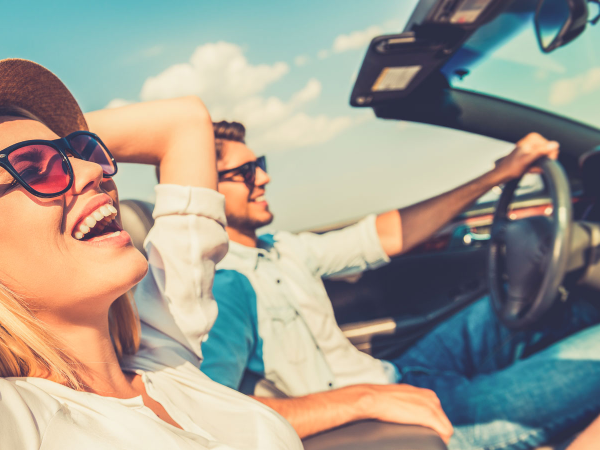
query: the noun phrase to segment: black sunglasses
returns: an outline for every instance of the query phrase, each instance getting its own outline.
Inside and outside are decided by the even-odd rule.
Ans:
[[[218,172],[219,181],[224,182],[228,181],[235,182],[243,182],[250,186],[254,186],[256,179],[256,171],[257,167],[266,173],[267,171],[266,160],[266,156],[262,156],[253,161],[251,161],[235,168],[230,169]],[[235,175],[240,175],[244,178],[241,180],[235,178]],[[224,175],[230,174],[231,173],[234,175],[230,177],[223,178]]]
[[[86,131],[77,131],[64,138],[53,140],[29,140],[15,144],[0,151],[0,167],[4,168],[20,184],[29,192],[37,197],[50,198],[60,196],[71,188],[74,180],[73,169],[68,157],[67,151],[76,158],[99,164],[102,168],[104,178],[109,178],[117,174],[117,164],[110,152],[101,140],[96,134]]]

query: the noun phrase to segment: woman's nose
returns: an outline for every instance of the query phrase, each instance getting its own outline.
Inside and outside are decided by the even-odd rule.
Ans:
[[[71,158],[70,161],[73,168],[74,180],[72,190],[73,194],[80,194],[87,189],[93,189],[98,190],[103,179],[103,172],[102,168],[99,164],[74,158]]]

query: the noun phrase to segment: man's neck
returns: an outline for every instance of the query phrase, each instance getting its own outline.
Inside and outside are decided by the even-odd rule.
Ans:
[[[226,230],[231,241],[235,242],[248,247],[257,247],[257,243],[258,239],[255,230],[245,230],[235,229],[231,227],[226,227]]]

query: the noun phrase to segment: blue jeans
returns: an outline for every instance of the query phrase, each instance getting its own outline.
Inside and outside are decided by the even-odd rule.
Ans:
[[[552,440],[566,437],[582,428],[600,413],[600,324],[600,312],[585,301],[571,302],[558,311],[544,329],[527,332],[514,332],[502,326],[491,309],[488,298],[484,298],[460,312],[436,328],[393,362],[399,370],[401,382],[435,391],[456,432],[449,443],[450,450],[491,449],[530,449]]]

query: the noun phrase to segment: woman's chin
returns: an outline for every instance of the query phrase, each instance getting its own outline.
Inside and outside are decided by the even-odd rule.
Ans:
[[[130,266],[131,276],[131,280],[132,284],[130,287],[130,289],[136,285],[144,278],[147,273],[149,268],[148,263],[145,257],[140,253],[142,252],[137,251],[137,257],[135,263]]]
[[[145,276],[148,271],[148,263],[144,256],[139,251],[135,250],[128,258],[120,258],[118,262],[111,270],[114,274],[113,282],[115,287],[119,286],[118,290],[124,293],[135,287]]]

